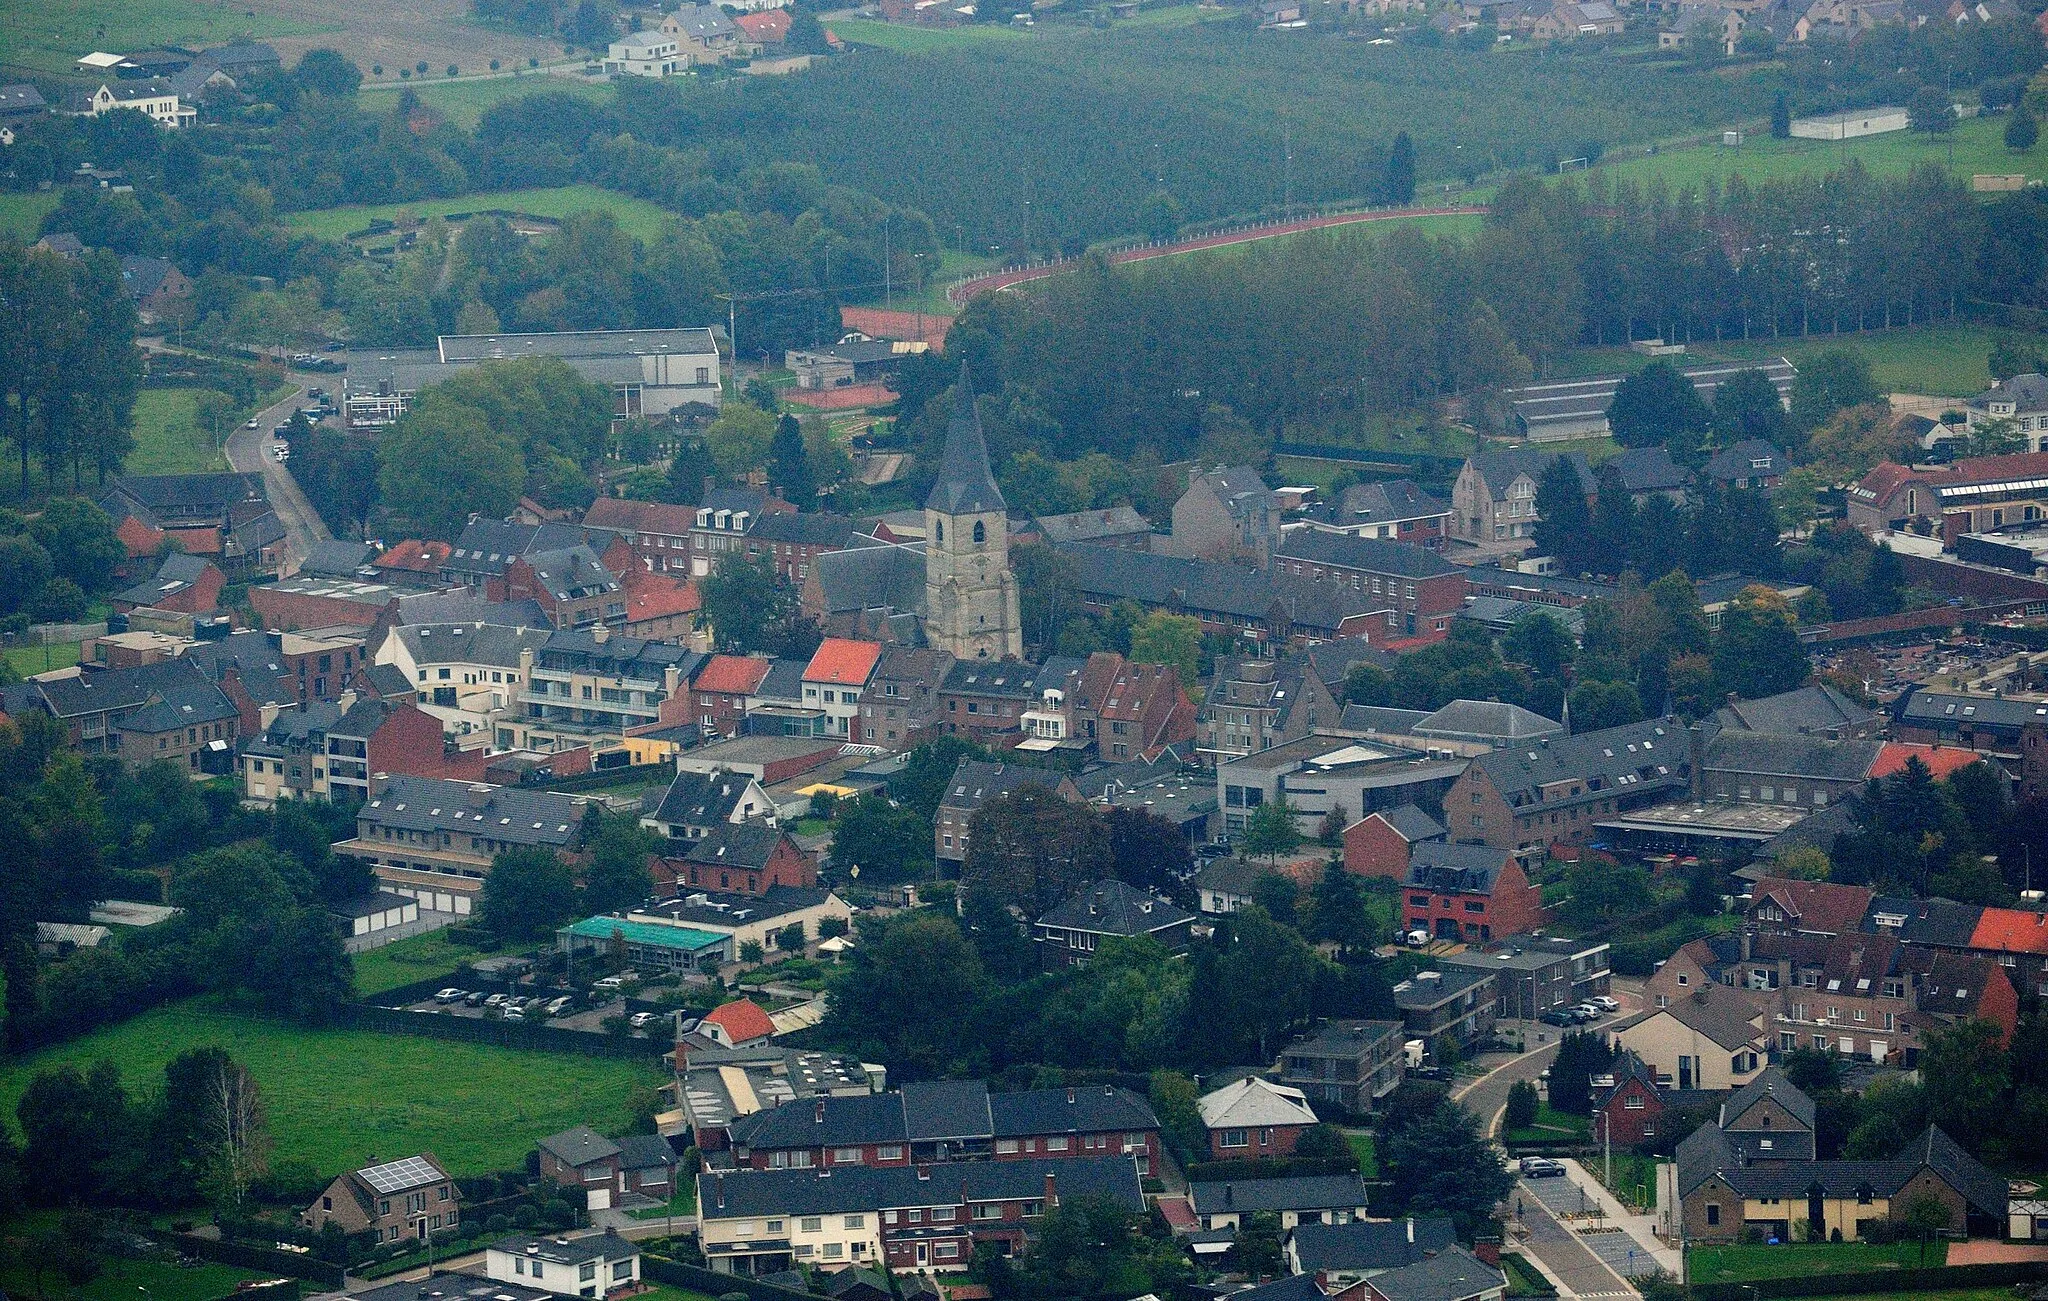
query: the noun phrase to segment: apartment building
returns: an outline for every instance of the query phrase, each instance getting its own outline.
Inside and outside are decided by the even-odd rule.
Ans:
[[[520,703],[529,657],[549,640],[549,630],[474,623],[401,624],[388,630],[374,654],[377,664],[396,666],[417,689],[421,708],[439,720],[445,733],[457,739],[478,734],[497,750],[517,747],[516,718],[524,712]]]
[[[628,730],[655,724],[677,724],[687,721],[691,702],[689,678],[706,657],[674,644],[607,635],[602,629],[593,631],[556,631],[537,648],[529,646],[522,651],[521,674],[524,680],[518,699],[523,711],[515,726],[519,747],[545,751],[577,747],[622,736]]]
[[[1330,1104],[1354,1115],[1365,1115],[1400,1084],[1404,1076],[1403,1044],[1407,1036],[1401,1021],[1343,1020],[1327,1022],[1313,1033],[1295,1040],[1282,1051],[1279,1083],[1301,1090],[1310,1103]]]
[[[378,876],[382,888],[419,901],[422,909],[462,916],[470,915],[495,856],[510,849],[544,849],[568,856],[581,849],[584,800],[558,793],[399,775],[360,806],[354,838],[335,844],[334,852],[364,859]]]

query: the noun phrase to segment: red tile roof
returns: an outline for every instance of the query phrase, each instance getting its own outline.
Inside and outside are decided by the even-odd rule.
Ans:
[[[591,504],[582,521],[585,526],[669,536],[684,536],[695,525],[696,513],[693,507],[609,497],[600,497]]]
[[[1796,919],[1800,930],[1822,934],[1841,934],[1858,928],[1874,894],[1871,888],[1830,883],[1768,878],[1756,883],[1752,898],[1758,902],[1773,896]]]
[[[898,401],[898,395],[884,384],[865,384],[816,389],[785,388],[779,393],[784,402],[817,410],[848,410],[882,406]]]
[[[1948,476],[1955,482],[1969,484],[1991,482],[2007,479],[2048,477],[2048,452],[2002,454],[1961,460],[1949,467]]]
[[[787,37],[791,24],[791,18],[787,10],[774,9],[743,14],[732,21],[749,38],[766,43],[780,42]]]
[[[715,655],[708,661],[694,682],[693,687],[697,692],[737,695],[750,695],[767,676],[771,667],[771,661],[759,657],[728,655]]]
[[[627,619],[629,624],[650,619],[693,613],[701,609],[701,596],[693,584],[678,582],[673,578],[640,570],[630,570],[621,578],[627,593]]]
[[[882,650],[880,643],[828,637],[821,644],[803,674],[803,681],[845,685],[864,685],[872,674]]]
[[[2048,914],[2027,910],[1985,907],[1969,942],[1969,948],[1987,951],[2048,954]]]
[[[137,558],[154,555],[161,544],[165,535],[163,531],[147,524],[134,515],[126,515],[115,529],[116,536],[125,544],[129,558]]]
[[[773,1022],[764,1010],[749,999],[742,999],[719,1006],[704,1017],[704,1023],[720,1026],[735,1046],[773,1036],[774,1030]]]
[[[1865,500],[1883,501],[1909,478],[1915,477],[1915,470],[1886,460],[1868,473],[1851,489],[1852,494]]]
[[[1942,780],[1980,760],[1981,756],[1969,749],[1920,744],[1891,742],[1883,745],[1867,776],[1874,779],[1887,777],[1904,770],[1908,758],[1917,757],[1928,768],[1934,779]]]
[[[371,563],[374,567],[386,570],[401,570],[420,573],[436,573],[452,554],[452,546],[445,542],[432,540],[406,539],[393,545]]]

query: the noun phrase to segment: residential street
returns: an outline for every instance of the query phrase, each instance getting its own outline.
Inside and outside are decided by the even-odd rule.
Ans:
[[[271,430],[291,415],[305,391],[303,376],[293,375],[294,389],[285,399],[255,414],[256,428],[243,424],[228,438],[225,451],[231,469],[239,473],[260,472],[263,476],[268,497],[287,531],[290,560],[286,566],[287,573],[306,557],[315,543],[332,539],[331,532],[300,490],[287,465],[276,460],[269,450],[276,441]]]

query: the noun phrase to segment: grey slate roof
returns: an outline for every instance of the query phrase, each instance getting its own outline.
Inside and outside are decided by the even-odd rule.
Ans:
[[[971,379],[964,362],[955,389],[955,405],[948,427],[941,464],[925,505],[927,509],[950,515],[1003,511],[1006,503],[992,475]]]
[[[396,597],[398,623],[402,625],[457,622],[482,623],[506,627],[548,629],[553,625],[535,600],[528,599],[512,602],[496,602],[486,599],[478,589],[459,587],[448,590],[401,594]]]
[[[601,1234],[572,1238],[517,1235],[493,1242],[490,1249],[526,1256],[529,1260],[536,1257],[551,1264],[574,1265],[596,1260],[615,1261],[635,1258],[640,1254],[638,1246],[609,1230]]]
[[[1296,1210],[1312,1210],[1367,1207],[1367,1191],[1361,1178],[1355,1174],[1198,1182],[1189,1183],[1190,1198],[1197,1215]]]
[[[1815,1106],[1811,1098],[1793,1084],[1776,1064],[1765,1068],[1756,1078],[1730,1095],[1721,1110],[1720,1121],[1723,1125],[1736,1121],[1749,1109],[1765,1099],[1775,1102],[1789,1112],[1810,1131],[1815,1125]]]
[[[822,512],[796,512],[779,511],[765,514],[756,521],[747,535],[753,540],[835,548],[846,546],[858,531],[855,522],[846,516]]]
[[[744,774],[720,773],[679,772],[665,792],[656,808],[649,816],[662,823],[694,827],[727,826],[750,781]]]
[[[1037,666],[1013,661],[993,663],[979,660],[957,660],[949,667],[940,688],[947,693],[1005,698],[1021,701],[1036,700],[1039,694],[1033,687],[1040,673]],[[1059,681],[1064,681],[1067,672],[1061,671]]]
[[[1723,482],[1755,477],[1781,477],[1790,467],[1789,459],[1784,452],[1765,440],[1751,439],[1740,442],[1718,452],[1708,460],[1701,473],[1704,477]],[[1768,462],[1763,466],[1754,465],[1759,460]]]
[[[1323,1301],[1324,1294],[1316,1284],[1314,1275],[1305,1273],[1283,1277],[1270,1283],[1229,1293],[1227,1301]]]
[[[47,110],[48,105],[35,86],[24,83],[0,85],[0,117],[13,117],[41,113]]]
[[[1537,803],[1536,794],[1540,786],[1577,777],[1586,783],[1581,795],[1543,801],[1546,808],[1565,808],[1577,803],[1686,786],[1690,763],[1689,748],[1683,728],[1671,719],[1656,719],[1567,737],[1542,739],[1488,752],[1471,761],[1516,810]]]
[[[1541,737],[1558,737],[1566,734],[1564,725],[1520,706],[1504,702],[1460,699],[1452,701],[1412,726],[1414,735],[1450,739],[1513,743]]]
[[[988,800],[1013,793],[1029,785],[1038,785],[1050,789],[1055,789],[1063,776],[1057,771],[1019,765],[962,759],[959,763],[939,803],[942,808],[971,812]]]
[[[1921,899],[1893,896],[1873,897],[1860,929],[1871,933],[1896,935],[1905,942],[1943,948],[1968,948],[1984,911],[1981,906],[1937,898]],[[1853,807],[1844,803],[1845,818],[1852,822]],[[1823,849],[1832,849],[1831,841]]]
[[[399,625],[393,631],[416,665],[465,663],[518,669],[522,650],[530,649],[537,653],[551,638],[550,630],[539,627],[514,627],[490,623],[424,623]]]
[[[1452,564],[1433,551],[1407,543],[1310,529],[1289,533],[1277,553],[1282,558],[1309,561],[1407,578],[1432,578],[1462,572],[1461,567]]]
[[[579,544],[572,547],[530,554],[527,558],[536,578],[556,600],[569,600],[621,590],[617,578],[605,569],[588,545]]]
[[[1145,606],[1183,609],[1263,620],[1277,613],[1306,629],[1336,631],[1346,617],[1387,608],[1387,599],[1334,583],[1318,583],[1230,564],[1109,547],[1069,544],[1057,548],[1073,565],[1075,590],[1113,600],[1132,599]]]
[[[1532,448],[1517,448],[1476,454],[1468,459],[1468,463],[1482,477],[1493,501],[1504,500],[1507,488],[1518,477],[1525,474],[1539,486],[1546,470],[1559,453]],[[1597,492],[1597,482],[1583,454],[1574,452],[1565,454],[1577,473],[1584,491],[1589,497]]]
[[[579,1126],[570,1130],[539,1139],[538,1146],[573,1168],[619,1156],[621,1150],[620,1146],[586,1126]]]
[[[1413,1220],[1413,1242],[1408,1239],[1407,1221],[1356,1221],[1341,1225],[1301,1224],[1291,1235],[1300,1267],[1307,1274],[1325,1270],[1344,1271],[1391,1270],[1417,1263],[1433,1251],[1440,1251],[1455,1245],[1455,1227],[1450,1219],[1429,1217]]]
[[[1848,782],[1862,781],[1875,762],[1883,743],[1875,739],[1837,741],[1815,736],[1773,734],[1723,729],[1704,748],[1704,762],[1707,770],[1753,776]]]
[[[736,1119],[729,1128],[734,1144],[760,1150],[898,1142],[1155,1130],[1160,1124],[1148,1103],[1138,1095],[1114,1086],[1085,1086],[992,1095],[982,1081],[931,1081],[908,1084],[894,1093],[801,1099]]]
[[[679,1158],[667,1140],[659,1135],[626,1135],[617,1140],[622,1169],[637,1170],[674,1167],[680,1164]]]
[[[1347,732],[1373,732],[1404,735],[1411,734],[1414,725],[1430,717],[1430,711],[1414,710],[1346,704],[1340,719],[1340,727]]]
[[[1452,510],[1449,505],[1424,492],[1407,479],[1351,485],[1341,496],[1335,512],[1335,523],[1341,526],[1384,523],[1446,515]]]
[[[1166,901],[1156,898],[1117,879],[1085,883],[1077,892],[1039,917],[1037,925],[1113,936],[1134,937],[1165,930],[1192,920],[1193,915]]]
[[[1055,543],[1095,541],[1107,537],[1119,537],[1152,531],[1149,522],[1130,505],[1120,505],[1106,509],[1080,511],[1066,514],[1034,516],[1034,521],[1048,541]]]
[[[1412,845],[1439,839],[1447,835],[1447,830],[1425,811],[1413,803],[1406,803],[1393,808],[1379,811],[1376,815],[1389,825],[1395,832]]]
[[[2048,411],[2048,377],[2037,373],[2029,373],[2014,376],[1972,398],[1970,404],[1981,408],[1993,400],[2014,402],[2019,415]]]
[[[785,834],[777,827],[764,822],[749,822],[736,825],[722,822],[708,835],[693,841],[686,860],[704,865],[751,870],[764,869]]]
[[[1685,1196],[1716,1176],[1744,1197],[1772,1197],[1803,1200],[1817,1184],[1828,1197],[1871,1196],[1888,1198],[1903,1190],[1922,1170],[1932,1170],[1965,1197],[1973,1211],[2003,1222],[2008,1207],[2007,1181],[1984,1167],[1937,1127],[1930,1126],[1889,1160],[1754,1160],[1744,1163],[1730,1136],[1716,1125],[1703,1125],[1679,1145],[1676,1153],[1679,1194]]]
[[[893,544],[857,536],[845,548],[820,555],[813,564],[826,615],[868,610],[922,612],[926,597],[926,563],[923,543]]]
[[[1425,1009],[1437,1007],[1478,986],[1492,982],[1495,978],[1492,972],[1481,968],[1454,967],[1449,970],[1433,969],[1401,982],[1394,987],[1393,996],[1396,1007],[1404,1011]]]
[[[1241,857],[1225,857],[1212,860],[1195,875],[1194,884],[1197,889],[1239,896],[1250,896],[1253,886],[1271,869]]]
[[[995,1138],[1043,1135],[1098,1133],[1117,1130],[1137,1132],[1159,1128],[1159,1122],[1149,1103],[1140,1095],[1118,1086],[1102,1085],[989,1094],[988,1103]]]
[[[443,566],[444,571],[479,576],[493,576],[501,573],[512,559],[540,552],[561,550],[582,545],[586,542],[586,532],[575,526],[553,523],[531,525],[510,521],[475,517],[468,522]]]
[[[1691,476],[1675,464],[1666,448],[1659,446],[1628,449],[1601,467],[1603,475],[1611,465],[1620,476],[1622,486],[1631,493],[1667,492],[1687,488]]]
[[[2030,700],[1916,690],[1906,697],[1897,714],[1900,720],[1931,727],[1957,727],[1968,725],[1980,731],[2016,735],[2035,718],[2048,718],[2048,704]]]
[[[146,607],[185,591],[197,583],[211,565],[204,557],[172,552],[163,559],[155,575],[117,594],[113,600]]]
[[[675,15],[683,36],[703,40],[735,35],[737,29],[728,17],[715,5],[703,4],[680,5]],[[709,346],[702,346],[698,351],[710,351]]]
[[[1452,1244],[1428,1259],[1374,1276],[1369,1287],[1386,1301],[1460,1301],[1498,1291],[1505,1286],[1505,1278],[1501,1271],[1484,1263],[1462,1247]]]
[[[318,541],[310,548],[298,572],[302,574],[335,577],[351,577],[374,557],[373,549],[362,543],[336,539]]]
[[[1753,1044],[1762,1034],[1752,1022],[1753,1012],[1745,1000],[1733,990],[1719,985],[1708,985],[1689,996],[1674,1000],[1664,1011],[1683,1024],[1705,1035],[1716,1044],[1732,1051]]]
[[[1725,727],[1761,733],[1798,734],[1862,728],[1875,722],[1878,715],[1859,706],[1830,685],[1813,685],[1755,700],[1736,700],[1716,711],[1716,719]]]
[[[393,776],[382,793],[369,800],[359,812],[359,819],[396,829],[478,836],[519,845],[559,848],[575,844],[580,837],[582,807],[564,794],[508,787],[492,787],[474,794],[469,783],[411,776]]]
[[[1506,850],[1481,845],[1453,844],[1436,839],[1411,844],[1406,886],[1448,893],[1491,893],[1501,870],[1510,856]]]

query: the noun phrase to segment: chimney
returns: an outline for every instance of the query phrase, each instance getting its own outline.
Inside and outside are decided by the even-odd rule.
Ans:
[[[1415,1243],[1415,1221],[1413,1216],[1408,1216],[1405,1222],[1406,1241],[1411,1245]]]
[[[1501,1245],[1498,1238],[1488,1237],[1479,1237],[1474,1240],[1473,1252],[1474,1256],[1490,1267],[1499,1268],[1500,1250]]]
[[[1050,1210],[1058,1204],[1058,1198],[1056,1184],[1056,1174],[1049,1172],[1044,1176],[1043,1199],[1046,1209]]]
[[[717,1176],[715,1180],[716,1196],[715,1204],[718,1210],[723,1211],[725,1207],[725,1200],[723,1184],[723,1174]]]
[[[1234,1185],[1226,1183],[1224,1191],[1224,1205],[1229,1206],[1234,1205]]]
[[[825,1102],[822,1097],[815,1101],[815,1109],[814,1120],[816,1124],[822,1125],[825,1119],[826,1107]]]
[[[1069,1087],[1066,1092],[1066,1100],[1070,1106],[1076,1102],[1076,1092],[1074,1088]]]

